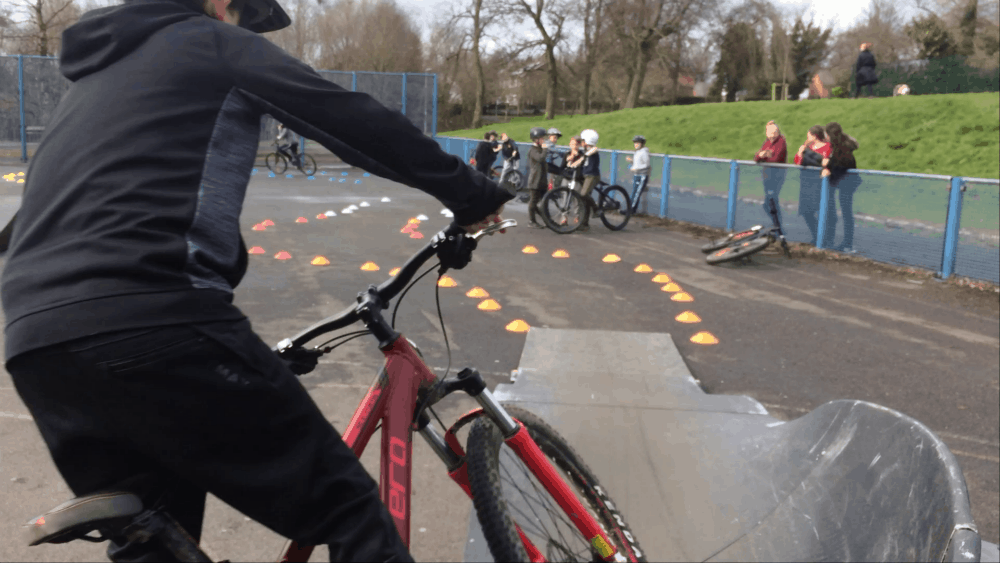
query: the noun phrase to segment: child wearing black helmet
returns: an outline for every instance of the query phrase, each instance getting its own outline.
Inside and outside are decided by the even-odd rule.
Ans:
[[[634,147],[636,151],[634,157],[628,157],[627,160],[633,163],[630,169],[633,174],[633,188],[631,200],[634,206],[646,187],[651,169],[649,151],[646,146],[646,138],[640,135],[636,135],[633,139]]]
[[[537,207],[545,193],[548,185],[548,178],[546,160],[548,151],[544,145],[546,130],[540,127],[533,127],[530,131],[530,138],[533,144],[528,153],[529,173],[527,185],[530,195],[528,205],[529,225],[535,228],[545,228],[536,221]]]

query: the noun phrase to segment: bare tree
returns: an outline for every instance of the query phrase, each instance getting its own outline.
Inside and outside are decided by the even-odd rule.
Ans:
[[[539,34],[539,38],[522,42],[515,50],[515,54],[533,51],[542,47],[544,51],[543,57],[546,67],[547,85],[545,119],[549,120],[554,117],[556,97],[559,81],[559,71],[556,50],[564,40],[563,31],[571,10],[567,0],[516,0],[511,4],[504,4],[509,8],[514,19],[522,21],[526,18],[531,20]]]
[[[603,40],[606,0],[585,0],[582,6],[583,31],[582,52],[582,68],[580,74],[582,81],[580,96],[581,112],[585,115],[589,113],[590,105],[591,83],[594,71],[599,61]]]
[[[73,0],[21,0],[11,5],[6,17],[0,12],[0,16],[5,22],[3,34],[4,42],[21,54],[32,54],[46,56],[57,54],[61,45],[61,33],[80,18],[80,10]],[[15,23],[19,15],[23,20],[21,24]]]
[[[304,12],[300,17],[293,16],[293,27],[297,19],[303,19],[296,30],[283,30],[275,35],[290,31],[283,40],[287,44],[276,42],[292,54],[319,68],[335,70],[369,70],[381,72],[406,72],[423,70],[422,49],[420,38],[412,19],[391,0],[337,0],[332,3],[321,3],[315,8],[305,9],[303,0],[294,7]]]
[[[649,62],[652,60],[661,41],[678,31],[680,23],[690,8],[703,0],[620,0],[614,4],[611,16],[614,20],[614,26],[621,42],[626,60],[626,73],[628,77],[627,93],[622,108],[633,108],[637,106],[642,89]]]

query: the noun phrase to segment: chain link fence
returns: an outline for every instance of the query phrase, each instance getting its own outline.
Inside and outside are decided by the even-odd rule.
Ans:
[[[19,157],[24,162],[32,155],[57,105],[72,83],[59,72],[57,57],[24,56],[0,56],[0,157]],[[352,72],[320,70],[319,74],[331,82],[347,90],[367,93],[387,107],[402,112],[416,127],[432,138],[436,132],[437,114],[436,75],[419,73],[398,73]],[[272,142],[277,133],[277,122],[268,115],[261,120],[260,155],[273,151]],[[305,139],[300,139],[302,148],[318,156],[334,157],[317,142],[306,147]]]
[[[733,231],[743,230],[755,225],[771,225],[771,219],[764,206],[766,196],[776,198],[783,230],[789,240],[852,253],[880,262],[926,268],[945,278],[956,275],[1000,284],[1000,180],[863,170],[853,170],[834,183],[820,177],[820,169],[778,164],[763,165],[749,161],[652,154],[650,160],[652,169],[646,190],[639,200],[638,212]],[[600,150],[602,180],[625,187],[631,198],[634,194],[629,158],[633,151]],[[480,140],[437,136],[441,148],[468,162]],[[520,168],[527,178],[527,158],[521,158]],[[524,156],[529,144],[518,143]]]

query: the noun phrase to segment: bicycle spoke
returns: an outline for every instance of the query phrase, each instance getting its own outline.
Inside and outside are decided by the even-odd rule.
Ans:
[[[592,553],[589,543],[565,514],[548,492],[536,482],[529,470],[522,463],[521,470],[525,477],[521,479],[515,479],[506,463],[501,463],[500,468],[508,478],[502,480],[518,492],[532,514],[528,515],[521,506],[509,504],[511,510],[519,515],[522,528],[526,533],[530,531],[536,535],[544,534],[549,559],[555,559],[551,550],[556,547],[563,554],[572,556],[574,560],[582,558],[587,561]],[[554,526],[558,539],[552,535],[532,503],[540,505],[540,509],[547,515]],[[527,490],[517,483],[526,480],[535,493],[535,498],[529,497]],[[515,463],[520,462],[516,455],[508,452],[509,458]],[[579,543],[581,551],[576,551],[568,546]],[[543,530],[538,530],[538,526],[530,526],[526,527],[526,523],[538,524]],[[569,540],[564,528],[568,528]],[[578,541],[571,541],[574,537]]]

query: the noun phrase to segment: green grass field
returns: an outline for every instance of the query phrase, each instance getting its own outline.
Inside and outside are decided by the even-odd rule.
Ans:
[[[642,108],[594,115],[560,116],[550,122],[538,117],[518,117],[508,124],[497,124],[474,130],[464,130],[438,133],[447,136],[478,138],[487,130],[505,131],[517,141],[527,141],[530,126],[557,127],[565,133],[576,133],[588,127],[597,130],[601,137],[600,146],[607,149],[632,150],[631,138],[637,134],[645,135],[652,153],[750,160],[764,141],[764,124],[772,119],[778,122],[788,141],[790,162],[810,126],[837,120],[846,132],[859,140],[860,148],[855,155],[860,169],[952,175],[998,179],[1000,175],[1000,97],[995,93],[934,95],[868,99],[835,99],[789,102],[747,102]]]

